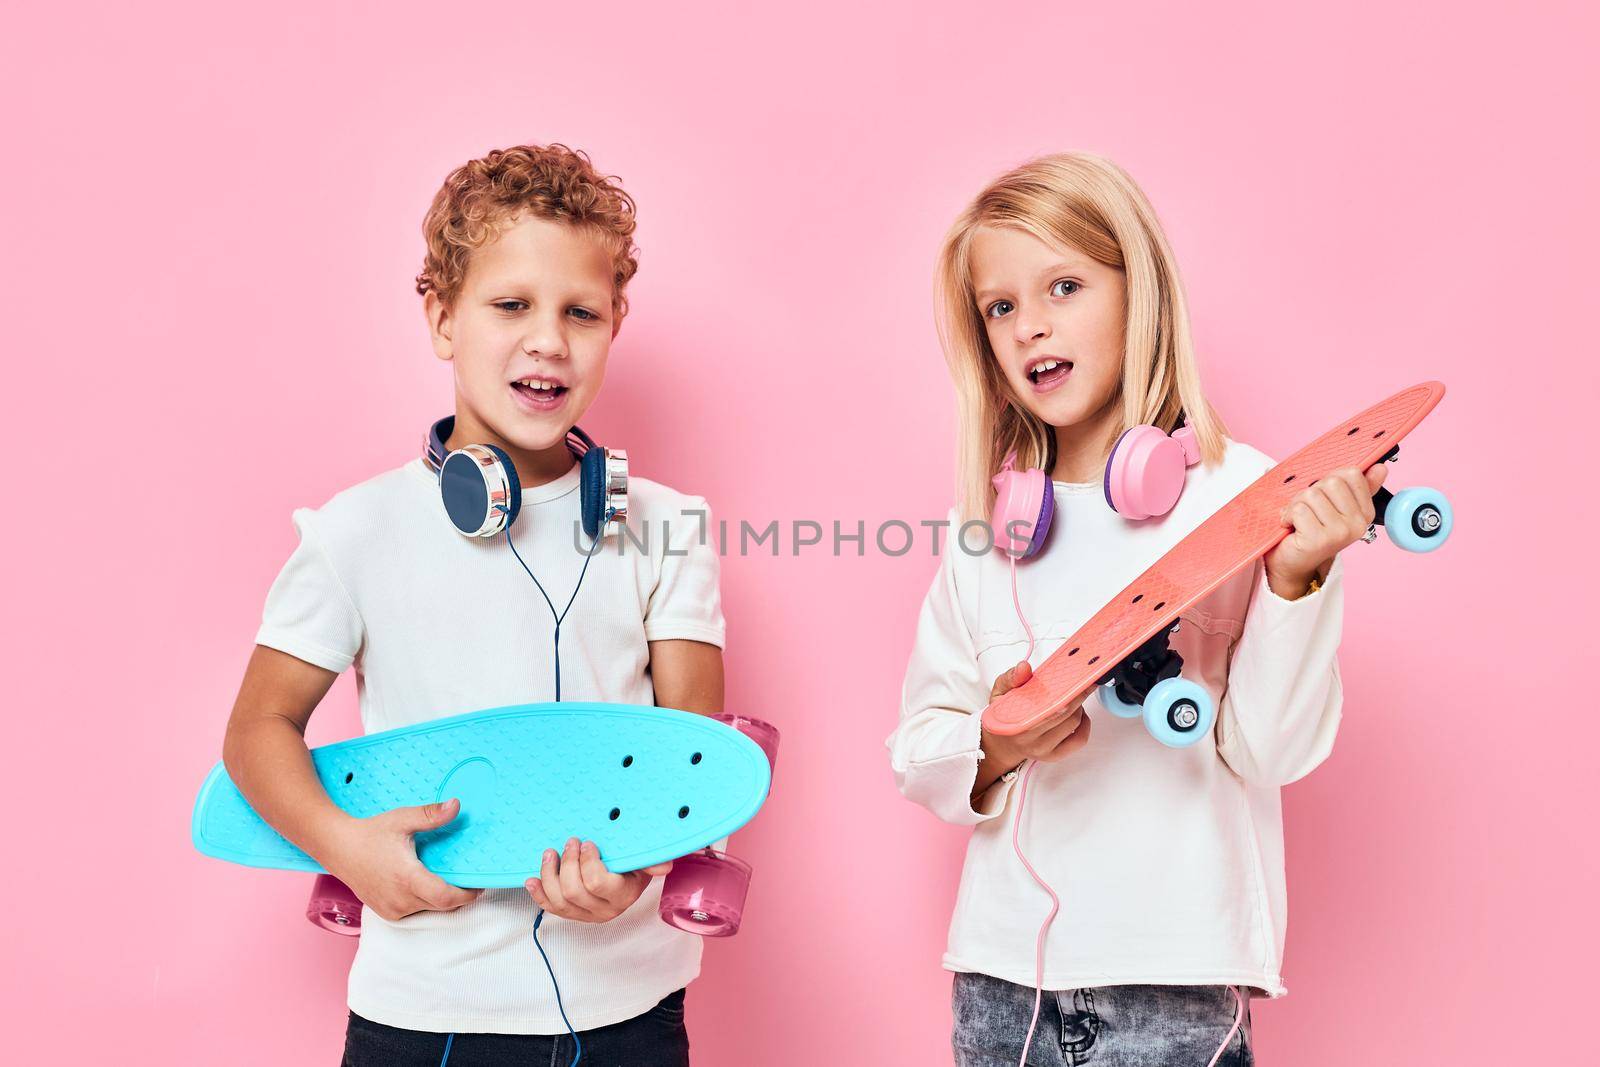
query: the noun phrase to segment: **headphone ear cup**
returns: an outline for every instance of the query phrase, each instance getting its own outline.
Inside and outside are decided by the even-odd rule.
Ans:
[[[1107,505],[1126,518],[1140,520],[1165,514],[1174,506],[1184,487],[1187,463],[1184,446],[1153,426],[1141,425],[1130,428],[1119,437],[1107,462],[1103,485]]]
[[[1036,468],[1021,471],[1004,470],[991,479],[997,494],[991,517],[991,528],[996,546],[1012,558],[1023,559],[1035,555],[1042,548],[1054,515],[1054,498],[1044,473]],[[1021,529],[1015,529],[1016,524],[1021,524]]]
[[[1023,558],[1031,557],[1042,550],[1045,540],[1053,525],[1055,510],[1055,498],[1049,480],[1045,477],[1041,505],[1029,547]]]
[[[603,525],[606,500],[606,462],[605,449],[597,446],[587,449],[580,461],[580,495],[581,523],[586,536],[592,541],[597,540]]]
[[[507,513],[504,522],[504,529],[509,530],[520,512],[521,494],[520,480],[514,463],[505,451],[494,445],[483,446],[496,457],[503,469],[508,489]]]
[[[520,485],[514,465],[507,454],[494,446],[473,444],[449,453],[439,468],[439,483],[442,502],[450,522],[464,536],[490,538],[508,528],[520,509]],[[501,498],[506,511],[500,512]]]

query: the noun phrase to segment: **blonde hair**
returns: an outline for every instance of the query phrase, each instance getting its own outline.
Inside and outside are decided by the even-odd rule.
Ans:
[[[1195,432],[1204,463],[1220,460],[1227,430],[1202,393],[1185,300],[1176,262],[1153,207],[1133,179],[1109,159],[1082,153],[1062,153],[1035,159],[995,179],[961,214],[944,241],[937,267],[938,331],[958,396],[958,502],[965,519],[986,518],[994,500],[990,480],[1011,450],[1017,450],[1019,464],[1051,471],[1055,461],[1053,428],[1026,410],[1011,390],[992,351],[971,280],[970,255],[973,234],[981,226],[1014,226],[1050,244],[1072,247],[1125,274],[1127,314],[1121,384],[1123,430],[1146,422],[1170,433],[1182,413]]]

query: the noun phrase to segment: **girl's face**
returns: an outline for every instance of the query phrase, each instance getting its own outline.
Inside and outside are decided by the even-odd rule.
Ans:
[[[1073,247],[1047,244],[1028,232],[1012,227],[982,226],[975,231],[971,247],[971,279],[990,345],[1014,394],[1027,411],[1055,428],[1079,425],[1107,408],[1117,397],[1121,382],[1126,320],[1124,272],[1102,264]]]
[[[600,389],[617,324],[613,308],[612,262],[601,244],[585,232],[562,222],[524,217],[505,228],[498,237],[475,251],[454,302],[446,308],[430,295],[428,309],[436,355],[454,364],[457,399],[457,427],[472,440],[501,444],[529,453],[552,452],[562,464],[571,465],[563,444],[569,428],[581,418]]]

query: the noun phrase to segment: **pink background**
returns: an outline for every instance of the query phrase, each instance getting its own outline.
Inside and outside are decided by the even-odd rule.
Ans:
[[[1240,438],[1278,455],[1394,388],[1438,376],[1451,393],[1406,449],[1394,481],[1447,487],[1458,509],[1455,541],[1433,558],[1365,548],[1350,559],[1345,724],[1332,761],[1286,793],[1291,919],[1285,1001],[1256,1006],[1263,1063],[1566,1061],[1587,1020],[1594,938],[1592,610],[1594,564],[1573,549],[1592,538],[1595,445],[1595,18],[1580,4],[1345,4],[1292,15],[1273,4],[1045,5],[1024,9],[807,4],[804,19],[718,8],[508,5],[464,17],[433,5],[18,9],[4,48],[7,410],[14,446],[6,589],[7,899],[1,1008],[14,1061],[152,1063],[333,1063],[342,1036],[344,972],[353,946],[301,920],[309,877],[248,871],[195,856],[186,837],[190,801],[219,744],[268,584],[295,542],[288,513],[411,457],[425,422],[449,408],[449,371],[431,357],[412,284],[426,202],[450,166],[499,144],[560,139],[584,147],[640,201],[642,268],[591,431],[631,450],[637,472],[707,496],[722,518],[878,521],[942,516],[952,489],[953,402],[929,313],[933,253],[952,216],[992,173],[1033,154],[1072,147],[1109,153],[1141,180],[1167,224],[1187,279],[1208,387]],[[698,1065],[947,1062],[949,977],[938,967],[964,836],[896,796],[884,754],[917,608],[935,564],[927,554],[836,558],[725,559],[730,703],[785,730],[778,792],[734,848],[757,867],[747,931],[709,949],[689,1007]],[[343,678],[311,727],[319,743],[354,731],[354,686]]]

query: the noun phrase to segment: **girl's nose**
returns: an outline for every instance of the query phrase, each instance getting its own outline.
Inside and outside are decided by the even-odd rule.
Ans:
[[[1020,311],[1016,315],[1016,341],[1020,344],[1026,344],[1046,338],[1051,334],[1047,320],[1042,317],[1027,315]]]

